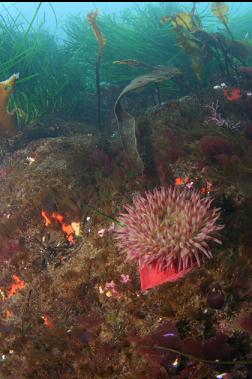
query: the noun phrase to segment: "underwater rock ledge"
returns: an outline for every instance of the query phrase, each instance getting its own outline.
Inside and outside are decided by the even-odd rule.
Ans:
[[[119,145],[113,147],[113,157],[98,149],[96,138],[90,134],[39,139],[6,156],[1,167],[2,172],[0,190],[1,202],[0,245],[1,267],[0,277],[1,309],[0,332],[5,360],[1,362],[1,373],[6,378],[20,374],[25,378],[49,378],[53,375],[63,378],[87,377],[94,378],[137,378],[176,377],[173,362],[177,362],[181,375],[189,372],[195,378],[220,373],[222,366],[204,363],[206,348],[213,360],[248,360],[250,343],[251,277],[251,248],[249,239],[251,195],[240,188],[241,199],[237,199],[237,187],[249,174],[236,175],[241,163],[248,164],[246,153],[240,154],[239,146],[249,143],[241,130],[238,147],[232,133],[203,123],[207,115],[203,104],[200,112],[191,112],[199,106],[196,99],[191,102],[171,102],[149,111],[137,120],[137,129],[141,150],[145,154],[144,163],[148,162],[147,146],[151,146],[155,172],[155,177],[146,172],[142,177],[135,177],[118,151]],[[223,247],[213,250],[213,259],[178,282],[164,284],[147,292],[141,292],[137,266],[125,262],[125,256],[118,254],[112,235],[113,220],[105,216],[117,217],[124,204],[131,202],[135,195],[160,184],[175,184],[189,186],[193,180],[199,190],[211,191],[217,206],[222,208],[222,217],[226,226]],[[227,159],[239,153],[240,163],[227,172],[216,158],[202,157],[200,140],[209,133],[233,141]],[[71,225],[80,222],[81,234],[74,233],[74,243],[68,241],[63,225]],[[48,227],[41,213],[43,209],[49,215],[60,213],[62,222],[52,219]],[[165,348],[174,348],[179,353],[161,352],[141,347],[150,344]],[[249,366],[244,365],[227,371],[249,373]],[[180,353],[193,355],[196,359],[191,366]],[[165,334],[174,334],[166,339]]]

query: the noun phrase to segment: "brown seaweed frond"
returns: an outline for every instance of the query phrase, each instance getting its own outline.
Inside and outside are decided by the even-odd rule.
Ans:
[[[139,346],[145,349],[151,349],[155,350],[166,351],[181,355],[182,356],[191,361],[216,365],[216,364],[223,365],[252,365],[252,361],[250,360],[233,360],[235,361],[229,360],[214,360],[204,359],[200,357],[197,357],[191,354],[188,354],[173,348],[160,346],[156,345],[151,346],[147,345],[141,345]]]
[[[137,60],[131,59],[125,59],[123,60],[117,60],[112,62],[113,64],[126,65],[134,67],[138,67],[153,68],[154,66]]]
[[[211,10],[213,15],[215,16],[222,22],[232,39],[234,39],[231,31],[228,26],[228,18],[229,6],[224,2],[213,2],[211,6]]]
[[[96,86],[97,108],[97,128],[102,137],[104,133],[103,127],[102,129],[101,114],[101,98],[100,77],[100,69],[103,52],[106,41],[98,25],[97,24],[97,17],[99,13],[98,9],[97,11],[90,12],[88,13],[87,18],[88,22],[91,26],[98,42],[99,47],[97,60],[96,63]]]
[[[92,27],[94,33],[98,42],[99,46],[99,50],[98,57],[99,55],[99,60],[101,60],[103,54],[103,50],[106,43],[106,40],[101,31],[97,23],[97,18],[99,14],[99,10],[97,10],[95,11],[89,12],[87,16],[87,19],[89,23]]]
[[[181,72],[175,68],[159,65],[157,66],[150,66],[153,68],[152,72],[148,73],[138,76],[129,83],[122,91],[119,95],[115,103],[114,110],[115,115],[120,136],[122,145],[125,153],[129,161],[132,165],[137,171],[139,173],[143,173],[143,162],[138,152],[137,144],[136,131],[135,118],[129,113],[124,110],[121,103],[121,100],[123,96],[130,92],[138,89],[144,87],[149,84],[155,84],[163,82],[167,80],[171,80],[173,77],[181,74]]]

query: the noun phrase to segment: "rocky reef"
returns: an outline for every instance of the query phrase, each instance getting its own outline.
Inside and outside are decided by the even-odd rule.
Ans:
[[[245,378],[251,376],[251,343],[252,319],[251,302],[252,280],[251,274],[252,258],[251,234],[252,230],[252,159],[251,122],[249,112],[244,111],[251,99],[231,101],[222,94],[218,96],[213,91],[162,104],[150,109],[136,120],[136,135],[139,153],[144,163],[143,175],[136,176],[131,165],[122,151],[116,129],[107,149],[99,148],[96,137],[86,125],[75,125],[70,122],[45,120],[45,125],[37,125],[20,132],[10,144],[3,144],[0,171],[1,220],[0,225],[0,297],[1,307],[0,330],[1,339],[0,358],[0,376],[4,378],[151,378],[208,378],[212,377]],[[137,264],[126,262],[125,255],[118,252],[113,233],[117,219],[125,204],[131,204],[137,194],[158,187],[171,185],[199,191],[202,197],[213,196],[213,206],[221,209],[221,224],[226,226],[221,232],[222,245],[211,244],[213,258],[187,274],[181,280],[161,285],[147,291],[141,291]],[[217,103],[217,119],[210,111]],[[221,119],[227,120],[222,125],[216,121]]]

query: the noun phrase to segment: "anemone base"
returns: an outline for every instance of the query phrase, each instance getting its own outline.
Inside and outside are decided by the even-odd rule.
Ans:
[[[141,290],[144,291],[152,288],[167,282],[177,281],[185,276],[185,274],[191,271],[191,269],[184,270],[180,271],[178,271],[174,268],[164,269],[166,270],[161,270],[159,269],[157,264],[153,264],[151,265],[140,267],[139,265],[139,270],[141,286]]]

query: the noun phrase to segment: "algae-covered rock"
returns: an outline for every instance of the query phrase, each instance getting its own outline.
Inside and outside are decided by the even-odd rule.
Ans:
[[[74,125],[75,135],[60,125],[55,138],[40,138],[41,134],[20,134],[14,151],[5,154],[0,166],[0,212],[1,216],[0,229],[0,294],[1,308],[0,321],[1,353],[7,358],[1,362],[0,372],[4,377],[45,378],[56,377],[67,378],[138,378],[175,377],[179,374],[200,379],[211,374],[213,365],[205,362],[207,348],[213,361],[226,359],[240,361],[249,359],[251,338],[247,314],[251,307],[251,247],[249,230],[251,226],[251,196],[240,187],[240,175],[234,183],[233,176],[227,174],[210,153],[203,161],[199,143],[205,135],[222,138],[230,142],[228,157],[238,156],[241,164],[247,167],[246,137],[244,133],[219,130],[216,126],[207,126],[203,123],[206,116],[204,104],[197,113],[199,102],[196,98],[185,101],[170,102],[150,110],[137,120],[137,136],[141,156],[145,165],[145,177],[133,175],[117,141],[106,152],[97,145],[96,137]],[[213,259],[178,282],[164,284],[147,292],[141,292],[137,265],[126,262],[125,256],[117,251],[113,238],[115,223],[125,203],[131,203],[137,193],[142,193],[148,188],[158,187],[160,183],[198,189],[204,197],[209,192],[214,198],[214,206],[221,208],[221,221],[225,226],[221,237],[224,244],[220,247],[212,246]],[[222,372],[223,365],[214,363],[215,374]],[[247,367],[240,363],[239,370],[248,373]],[[177,348],[178,352],[163,351],[162,347],[167,349]],[[244,169],[243,174],[247,181],[251,179]],[[143,348],[147,343],[152,346]]]

